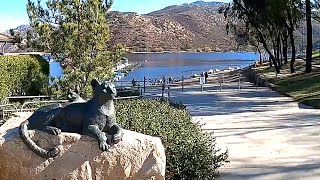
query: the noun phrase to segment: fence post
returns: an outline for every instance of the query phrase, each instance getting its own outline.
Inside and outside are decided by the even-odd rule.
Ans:
[[[219,77],[220,90],[221,92],[222,90],[222,83],[221,74]]]
[[[258,88],[258,77],[256,73],[256,91]]]
[[[169,102],[170,94],[170,86],[168,86],[168,100]]]
[[[4,108],[1,108],[2,112],[2,119],[3,121],[5,117]]]
[[[146,77],[144,75],[144,94],[146,91]]]
[[[224,83],[224,73],[222,73],[222,83]]]
[[[162,100],[164,100],[164,91],[165,87],[163,81],[162,83]]]
[[[182,92],[184,92],[184,76],[182,76]]]
[[[239,84],[238,89],[240,92],[241,84],[241,74],[239,73],[238,75],[239,79]]]

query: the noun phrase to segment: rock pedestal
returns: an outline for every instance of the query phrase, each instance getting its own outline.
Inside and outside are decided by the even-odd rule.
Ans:
[[[164,148],[159,138],[149,136],[131,131],[124,130],[123,141],[111,147],[108,151],[104,152],[100,151],[97,141],[93,138],[73,133],[63,133],[58,136],[54,136],[38,131],[29,131],[34,141],[42,147],[48,148],[58,146],[61,152],[57,157],[46,159],[40,157],[34,154],[22,141],[19,136],[19,126],[21,122],[28,118],[29,114],[23,113],[19,113],[17,117],[12,118],[0,127],[0,180],[13,179],[17,180],[36,179],[69,179],[82,180],[101,179],[116,180],[128,179],[132,180],[151,179],[165,179],[165,164],[166,160],[165,155]]]

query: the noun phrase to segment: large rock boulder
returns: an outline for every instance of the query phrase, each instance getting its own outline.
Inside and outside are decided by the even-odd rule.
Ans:
[[[121,179],[139,180],[144,179],[165,179],[165,164],[166,160],[165,155],[164,148],[159,138],[149,136],[126,130],[124,132],[123,141],[111,147],[108,151],[104,152],[100,151],[97,141],[93,138],[73,133],[63,133],[58,136],[54,136],[38,131],[29,131],[34,141],[42,147],[50,148],[48,147],[58,146],[61,151],[58,157],[46,159],[40,157],[34,154],[22,141],[19,136],[18,128],[21,122],[28,118],[31,114],[19,113],[17,116],[10,119],[4,125],[0,127],[0,180],[13,179],[17,180],[36,179],[75,179],[79,180],[102,179],[114,180]]]

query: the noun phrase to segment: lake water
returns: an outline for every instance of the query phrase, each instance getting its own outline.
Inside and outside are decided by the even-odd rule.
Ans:
[[[63,75],[63,71],[61,66],[59,62],[52,61],[49,63],[50,67],[50,75],[51,77],[55,77],[55,78],[59,77]]]
[[[251,64],[259,58],[259,55],[255,53],[235,53],[231,52],[225,53],[226,52],[216,53],[204,53],[199,53],[138,53],[124,55],[129,59],[129,63],[142,63],[141,67],[133,71],[127,76],[121,79],[125,81],[129,81],[133,79],[138,80],[143,80],[144,76],[147,78],[160,78],[163,76],[177,78],[185,77],[189,77],[194,74],[200,74],[207,71],[211,69],[215,70],[216,69],[222,70],[231,67],[235,68],[238,67],[242,68],[246,67]]]
[[[255,53],[237,53],[233,52],[209,53],[199,53],[142,53],[126,54],[125,57],[129,59],[129,63],[142,63],[141,67],[133,71],[127,76],[121,79],[125,81],[130,81],[133,79],[137,80],[141,80],[145,77],[149,79],[151,78],[155,78],[159,79],[163,76],[176,78],[180,78],[183,76],[188,77],[194,74],[199,74],[208,70],[213,69],[213,70],[218,69],[222,70],[231,67],[239,67],[241,68],[246,67],[251,64],[259,58],[259,55]],[[58,62],[50,62],[50,76],[57,77],[62,75],[62,70]]]

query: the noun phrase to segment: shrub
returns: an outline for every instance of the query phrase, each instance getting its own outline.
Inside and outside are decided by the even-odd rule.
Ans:
[[[187,179],[198,180],[213,179],[218,175],[217,168],[221,166],[227,159],[227,152],[221,153],[219,151],[215,146],[215,139],[209,134],[202,132],[199,125],[191,122],[191,118],[187,111],[180,108],[173,107],[168,103],[155,100],[122,100],[116,102],[117,119],[123,128],[154,136],[160,137],[165,148],[167,161],[166,174],[166,179]]]
[[[47,89],[49,81],[49,63],[40,56],[38,55],[21,55],[17,56],[0,56],[0,99],[4,98],[11,95],[36,95],[43,94]]]

